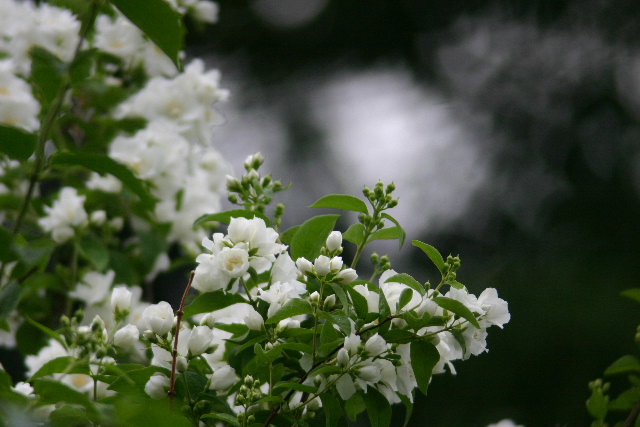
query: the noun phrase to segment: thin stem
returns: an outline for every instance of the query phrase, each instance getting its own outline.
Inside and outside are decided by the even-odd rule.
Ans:
[[[174,345],[172,355],[172,361],[169,396],[171,408],[173,408],[174,399],[176,394],[175,390],[176,370],[178,351],[178,341],[182,318],[184,314],[184,308],[187,296],[188,296],[194,277],[196,271],[192,271],[186,288],[183,294],[179,309],[176,314],[177,316],[176,328],[174,340]]]
[[[637,418],[640,414],[640,402],[638,402],[634,407],[625,421],[623,425],[623,427],[633,427],[636,423]]]

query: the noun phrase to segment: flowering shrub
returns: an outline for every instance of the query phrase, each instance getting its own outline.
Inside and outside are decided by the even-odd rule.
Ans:
[[[41,5],[0,0],[0,207],[0,345],[19,349],[25,356],[27,381],[17,382],[0,369],[0,424],[13,425],[35,422],[53,425],[178,426],[185,425],[280,426],[312,424],[319,413],[328,427],[340,424],[345,413],[352,420],[365,411],[374,426],[389,426],[392,404],[403,403],[409,421],[417,391],[426,394],[432,375],[455,370],[453,363],[487,351],[487,329],[510,321],[507,303],[490,287],[475,297],[456,277],[462,261],[418,240],[412,242],[438,269],[440,276],[432,285],[393,270],[388,256],[371,255],[371,269],[359,267],[366,246],[380,239],[406,240],[403,228],[388,211],[398,204],[392,184],[379,183],[363,190],[364,199],[347,195],[328,195],[311,206],[358,212],[358,221],[343,232],[335,230],[339,214],[319,215],[289,230],[281,230],[284,205],[271,206],[277,193],[287,188],[259,170],[265,158],[259,153],[246,157],[243,176],[233,178],[230,165],[210,144],[214,125],[222,122],[214,105],[228,97],[216,71],[207,71],[199,59],[182,66],[183,17],[200,22],[215,22],[216,5],[205,0],[67,1]],[[180,306],[144,302],[143,292],[159,273],[195,266],[187,281]],[[238,208],[221,212],[223,190]],[[342,259],[344,245],[350,245],[354,256]],[[361,271],[373,271],[364,279]]]

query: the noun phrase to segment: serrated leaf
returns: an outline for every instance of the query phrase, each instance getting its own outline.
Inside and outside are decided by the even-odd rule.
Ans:
[[[293,237],[290,246],[290,253],[291,257],[294,261],[301,257],[305,258],[312,261],[320,254],[322,247],[326,244],[326,240],[330,233],[334,230],[335,224],[340,215],[322,215],[310,219],[303,223]]]
[[[436,297],[432,300],[441,307],[467,320],[474,326],[480,330],[480,326],[476,318],[472,312],[462,303],[456,300],[446,297]]]
[[[221,290],[210,292],[202,294],[196,298],[188,305],[184,309],[184,317],[191,317],[198,314],[210,312],[222,309],[237,303],[247,303],[247,301],[239,294],[226,293]]]
[[[174,63],[178,69],[182,68],[179,52],[183,49],[185,31],[180,14],[172,8],[168,2],[161,0],[110,0],[114,5],[164,52],[165,52]]]
[[[427,391],[434,366],[437,364],[440,358],[440,354],[436,348],[432,343],[423,341],[415,341],[410,344],[410,349],[411,365],[419,388],[425,396],[427,395]]]
[[[331,208],[354,211],[368,214],[368,208],[364,201],[354,196],[338,194],[331,194],[323,197],[310,206],[312,208]]]
[[[402,273],[393,276],[387,279],[384,283],[401,283],[406,285],[418,292],[420,295],[424,295],[426,291],[422,285],[414,278],[408,274]]]
[[[249,210],[241,209],[236,209],[217,213],[201,215],[193,224],[194,228],[202,225],[207,222],[221,222],[227,224],[229,224],[232,218],[243,218],[252,219],[256,217],[263,219],[268,228],[272,225],[268,217],[261,213]]]
[[[364,241],[364,237],[365,229],[364,225],[360,223],[357,223],[350,226],[347,230],[342,236],[344,240],[351,242],[357,246],[361,245]]]
[[[434,247],[430,245],[423,242],[417,240],[413,240],[412,243],[415,246],[423,250],[436,266],[440,272],[443,272],[445,263],[443,258],[439,251]]]
[[[66,152],[57,152],[51,156],[50,161],[52,165],[74,165],[83,166],[91,170],[100,174],[104,174],[108,173],[119,179],[121,182],[136,194],[147,208],[151,209],[155,206],[156,200],[149,191],[145,182],[137,178],[129,168],[122,164],[117,162],[106,155],[97,153],[84,153],[78,152],[74,153]]]
[[[274,315],[267,319],[265,323],[268,324],[276,323],[288,318],[299,315],[307,314],[311,314],[313,311],[311,304],[306,300],[298,298],[295,298],[290,300],[281,307]]]
[[[368,416],[372,426],[379,427],[387,427],[390,425],[392,412],[391,410],[391,406],[386,398],[376,389],[370,386],[362,397],[363,397],[367,411]]]
[[[0,153],[2,153],[13,159],[24,161],[28,160],[34,152],[37,145],[37,136],[20,128],[9,126],[4,124],[0,124]]]
[[[30,382],[39,378],[57,373],[74,374],[83,374],[90,375],[89,363],[85,360],[80,360],[71,356],[62,356],[51,360],[44,364],[28,381]]]
[[[630,355],[625,355],[620,358],[613,363],[605,370],[604,375],[606,376],[624,374],[629,374],[633,373],[640,374],[640,360],[634,356]]]

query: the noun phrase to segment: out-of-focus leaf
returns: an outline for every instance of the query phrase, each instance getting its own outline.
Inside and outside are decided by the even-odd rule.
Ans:
[[[637,357],[630,355],[625,355],[620,358],[614,362],[605,370],[604,375],[608,376],[612,375],[627,374],[640,374],[640,362]]]
[[[98,271],[104,271],[109,264],[109,251],[104,242],[92,233],[89,233],[84,235],[78,244],[79,251],[87,260],[91,262]]]
[[[62,356],[51,360],[44,364],[29,380],[30,382],[39,378],[57,373],[74,374],[90,374],[89,365],[86,360],[80,360],[71,356]]]
[[[37,145],[37,136],[23,129],[3,124],[0,124],[0,153],[2,153],[13,159],[24,161],[28,160],[34,152]]]
[[[162,51],[166,53],[178,68],[182,68],[179,52],[183,49],[185,32],[180,14],[172,8],[168,2],[161,0],[111,0],[111,3],[115,5],[120,11],[149,37]]]
[[[0,320],[4,319],[17,307],[20,295],[20,291],[21,289],[19,285],[16,281],[11,281],[5,286],[0,290]]]

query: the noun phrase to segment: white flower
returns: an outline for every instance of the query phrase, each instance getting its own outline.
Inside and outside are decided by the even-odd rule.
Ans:
[[[324,276],[328,275],[331,271],[331,260],[327,256],[321,255],[316,258],[314,262],[315,272],[320,276]]]
[[[387,344],[383,337],[382,337],[376,333],[376,334],[371,337],[366,341],[365,346],[365,350],[368,357],[374,357],[379,355],[386,351],[388,348]]]
[[[206,313],[200,320],[200,325],[207,326],[213,329],[215,325],[217,319],[213,313]]]
[[[326,240],[326,245],[327,249],[331,252],[334,252],[342,248],[342,236],[341,232],[337,231],[332,231],[329,235]]]
[[[308,275],[308,274],[313,272],[313,265],[310,261],[303,257],[299,257],[295,262],[299,272],[304,275]]]
[[[358,274],[355,270],[351,268],[346,268],[348,269],[341,270],[336,277],[344,284],[348,284],[352,282],[358,278]]]
[[[51,207],[45,205],[46,216],[40,218],[38,222],[45,232],[52,232],[53,239],[58,243],[63,243],[70,239],[74,234],[74,228],[80,227],[84,227],[88,225],[88,216],[84,208],[85,196],[79,196],[75,188],[65,187],[60,192],[59,197]]]
[[[9,59],[0,61],[0,123],[7,125],[23,128],[30,131],[34,131],[39,127],[38,114],[40,110],[40,106],[33,95],[29,86],[26,82],[15,75],[15,62]]]
[[[379,368],[373,364],[368,365],[360,366],[354,370],[358,377],[366,382],[374,383],[380,380],[381,374]]]
[[[162,302],[148,306],[144,311],[142,315],[142,321],[152,332],[158,335],[163,336],[169,332],[172,328],[174,323],[174,315],[173,310],[169,303],[162,301]]]
[[[341,270],[341,269],[343,265],[343,261],[341,257],[337,256],[330,259],[330,268],[332,272],[338,271]]]
[[[119,314],[124,315],[129,312],[131,302],[132,292],[128,290],[126,286],[118,286],[113,289],[111,299],[111,307],[114,313],[118,316]]]
[[[70,296],[81,300],[90,305],[98,304],[108,299],[107,298],[116,273],[112,270],[110,270],[104,274],[96,272],[89,272],[84,275],[81,282],[76,285],[76,289],[70,292]]]
[[[192,330],[187,342],[188,352],[193,356],[197,356],[203,353],[210,347],[214,337],[213,331],[207,326],[195,326]]]
[[[215,370],[211,377],[211,382],[210,388],[214,390],[225,390],[231,387],[238,379],[235,371],[230,365],[227,365]]]
[[[138,340],[139,338],[139,331],[136,325],[128,324],[114,333],[114,344],[119,347],[125,349],[131,349]]]
[[[352,379],[351,379],[350,375],[342,375],[336,382],[336,388],[341,398],[346,401],[352,396],[356,393],[356,389]]]
[[[28,397],[33,395],[34,388],[28,383],[24,382],[18,382],[13,389],[16,392],[24,396]]]
[[[228,228],[228,238],[235,244],[242,242],[248,243],[250,249],[257,249],[257,257],[265,257],[275,262],[275,255],[281,253],[286,247],[283,245],[276,243],[279,235],[274,229],[266,226],[265,221],[257,217],[252,219],[242,218],[232,218]]]
[[[108,193],[119,193],[122,188],[122,183],[120,180],[109,174],[102,176],[96,172],[92,172],[89,179],[85,184],[89,189],[102,191]]]
[[[478,302],[485,312],[484,316],[481,318],[490,325],[496,325],[503,329],[503,325],[510,321],[510,314],[508,310],[508,303],[504,300],[498,297],[497,290],[493,288],[487,288],[482,292],[478,298]]]
[[[264,323],[264,320],[260,314],[251,306],[250,309],[244,319],[245,324],[252,330],[261,331]]]
[[[219,8],[217,4],[211,1],[203,0],[204,1],[199,1],[193,5],[192,10],[194,19],[201,22],[213,23],[217,22],[218,18]]]
[[[492,423],[486,427],[523,427],[525,426],[519,424],[517,425],[516,426],[515,422],[510,419],[504,419],[496,423]]]
[[[217,257],[218,265],[223,273],[229,277],[236,278],[243,276],[249,268],[249,255],[246,249],[238,248],[224,248],[219,253]]]
[[[162,399],[167,397],[170,384],[170,379],[164,375],[160,373],[156,373],[151,376],[149,380],[146,384],[144,389],[147,394],[154,399]]]
[[[346,337],[344,343],[344,348],[348,351],[351,356],[355,356],[357,354],[359,347],[361,343],[361,339],[360,336],[356,335],[353,332],[352,334]]]
[[[485,328],[478,329],[473,326],[474,325],[470,325],[461,333],[465,341],[466,351],[463,359],[467,359],[470,355],[478,355],[483,352],[488,351],[486,341],[487,333]]]
[[[106,221],[107,220],[107,216],[106,211],[102,210],[97,210],[93,212],[92,212],[90,216],[90,222],[98,226],[102,226]]]

